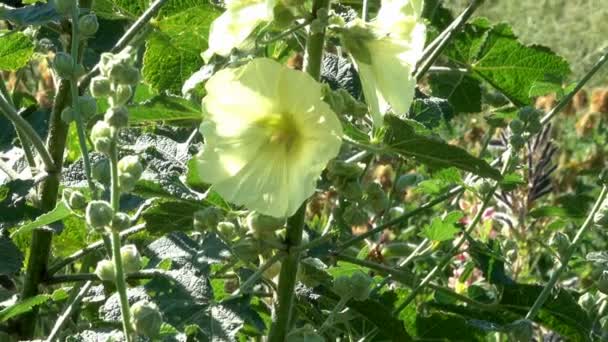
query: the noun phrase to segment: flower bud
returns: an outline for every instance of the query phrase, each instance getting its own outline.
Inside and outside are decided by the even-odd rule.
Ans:
[[[540,118],[540,114],[538,110],[532,107],[528,106],[521,108],[518,113],[518,118],[522,121],[526,123],[530,123],[529,122],[538,120]]]
[[[367,200],[366,202],[371,208],[373,212],[378,213],[386,209],[389,204],[389,200],[382,188],[381,185],[375,182],[371,182],[367,187],[365,192],[365,196]]]
[[[108,154],[110,150],[112,143],[114,134],[113,129],[109,124],[104,121],[97,121],[93,127],[91,133],[91,139],[93,143],[95,150],[101,153]]]
[[[104,116],[104,120],[111,126],[115,128],[122,128],[128,126],[128,112],[127,108],[123,106],[113,107],[107,110]]]
[[[84,209],[87,205],[86,199],[83,194],[79,191],[72,191],[69,196],[67,200],[68,204],[70,208],[80,210],[80,209]]]
[[[214,207],[209,207],[198,211],[194,213],[193,224],[194,229],[201,232],[209,230],[214,230],[217,226],[222,218],[222,215],[220,210]]]
[[[139,157],[131,155],[123,158],[119,161],[117,167],[118,169],[119,185],[121,189],[126,192],[130,191],[134,188],[135,184],[141,176],[143,172],[143,167],[139,161]]]
[[[518,150],[522,148],[524,146],[525,142],[525,141],[523,137],[519,135],[511,135],[509,139],[509,143],[513,149]]]
[[[519,134],[523,133],[525,124],[520,120],[516,119],[515,119],[510,122],[509,126],[511,130],[514,134]]]
[[[102,229],[110,224],[114,215],[113,210],[109,203],[105,201],[90,201],[86,209],[86,222],[93,228],[97,230]]]
[[[91,13],[83,16],[79,19],[78,24],[79,32],[86,37],[92,36],[99,30],[99,25],[96,14]]]
[[[346,206],[344,210],[342,215],[343,219],[347,225],[352,226],[357,226],[367,224],[369,218],[367,214],[357,205],[353,203]]]
[[[96,76],[91,80],[90,91],[92,96],[96,98],[103,98],[109,96],[111,92],[111,83],[109,79],[103,76]]]
[[[76,5],[76,0],[53,0],[52,4],[58,13],[65,16],[70,15],[71,15],[73,7]]]
[[[162,316],[158,308],[155,304],[143,300],[136,303],[130,308],[131,316],[131,324],[135,332],[139,335],[151,338],[157,337],[160,332],[161,326],[163,322],[162,320]]]
[[[104,158],[98,160],[93,164],[92,169],[92,177],[96,180],[103,184],[109,184],[111,180],[111,170],[110,165],[108,159]]]
[[[139,70],[136,68],[125,63],[113,63],[110,68],[109,73],[109,77],[111,81],[118,84],[129,85],[136,85],[139,80]]]
[[[608,294],[608,271],[604,270],[598,279],[596,283],[598,290],[604,294]]]
[[[142,267],[142,262],[141,257],[135,245],[131,244],[122,247],[120,251],[122,260],[124,273],[129,273],[138,272]]]
[[[69,125],[75,118],[75,114],[72,108],[68,106],[63,109],[61,113],[61,120],[65,123]]]
[[[257,238],[268,233],[272,233],[277,230],[283,227],[285,223],[285,220],[261,214],[257,212],[253,211],[248,214],[246,221],[247,221],[247,225]]]
[[[83,119],[87,119],[93,116],[97,113],[97,103],[95,99],[93,97],[84,95],[86,96],[80,96],[78,100],[78,106],[79,112],[80,114]]]
[[[111,223],[112,230],[113,229],[117,231],[121,231],[126,229],[130,227],[131,223],[131,219],[128,214],[121,212],[117,212],[114,216]]]
[[[73,77],[75,69],[75,64],[73,59],[71,55],[64,52],[57,52],[55,56],[53,61],[53,65],[54,69],[59,77],[63,79],[69,79]]]
[[[236,227],[234,223],[227,221],[223,221],[218,223],[217,227],[217,231],[225,237],[229,239],[231,239],[235,237],[236,229]]]
[[[107,282],[114,282],[115,280],[115,271],[114,266],[112,261],[105,259],[98,262],[94,273],[95,273],[100,280]]]
[[[104,76],[108,78],[110,70],[114,63],[114,54],[107,52],[101,54],[100,59],[99,65],[100,69],[100,73]]]
[[[124,106],[128,102],[132,95],[132,89],[130,85],[126,85],[122,84],[117,86],[114,92],[113,96],[110,97],[110,102],[112,106]]]
[[[259,253],[258,244],[252,237],[248,237],[238,241],[237,243],[232,246],[233,250],[237,257],[244,261],[253,262],[257,261]]]
[[[355,180],[351,181],[349,181],[345,184],[339,188],[339,191],[342,196],[347,199],[351,201],[359,201],[363,196],[363,190],[359,181]]]

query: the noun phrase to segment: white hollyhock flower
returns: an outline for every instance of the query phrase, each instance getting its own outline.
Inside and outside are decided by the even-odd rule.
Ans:
[[[270,59],[260,58],[238,68],[221,70],[206,83],[207,94],[203,101],[205,119],[201,126],[201,131],[205,139],[204,149],[196,156],[196,168],[202,181],[212,184],[212,188],[228,201],[274,217],[285,217],[293,215],[301,204],[314,193],[317,180],[329,161],[337,155],[341,144],[342,129],[338,117],[322,99],[321,85],[306,73],[288,68]]]

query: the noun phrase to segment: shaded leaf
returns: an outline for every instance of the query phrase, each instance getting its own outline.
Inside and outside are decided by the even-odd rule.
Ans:
[[[57,12],[51,2],[44,4],[39,4],[17,8],[5,9],[0,4],[0,20],[7,20],[18,26],[38,25],[42,25],[52,21],[59,21],[61,17]]]
[[[479,80],[467,75],[460,73],[444,73],[440,74],[432,74],[429,80],[433,95],[442,98],[447,99],[456,113],[474,113],[481,112],[481,85]]]
[[[14,243],[8,238],[4,236],[0,236],[0,275],[8,275],[18,273],[22,266],[24,258],[22,253]]]

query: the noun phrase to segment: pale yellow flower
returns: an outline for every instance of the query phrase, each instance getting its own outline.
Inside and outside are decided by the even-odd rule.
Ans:
[[[392,109],[395,114],[405,114],[413,101],[416,81],[412,74],[414,68],[423,51],[425,41],[426,29],[421,17],[423,0],[383,0],[377,17],[370,23],[355,22],[351,27],[357,26],[358,33],[363,28],[368,30],[370,34],[367,38],[360,34],[355,39],[361,40],[352,47],[362,51],[351,51],[353,59],[360,75],[363,91],[373,119],[375,127],[382,125],[382,116]]]
[[[196,158],[196,168],[202,181],[212,184],[212,188],[228,201],[274,217],[290,217],[305,200],[314,193],[317,180],[329,161],[338,154],[341,143],[342,129],[337,116],[322,99],[321,85],[305,73],[290,69],[270,59],[258,58],[239,68],[221,70],[206,83],[207,94],[203,101],[205,120],[201,126],[201,131],[205,139],[204,149]]]
[[[248,47],[249,43],[248,39],[254,30],[263,23],[273,21],[273,9],[276,3],[276,0],[231,0],[226,2],[226,11],[212,22],[210,28],[208,48],[203,54],[203,58],[207,61],[215,54],[223,56],[228,56],[234,48],[240,49],[244,49]]]

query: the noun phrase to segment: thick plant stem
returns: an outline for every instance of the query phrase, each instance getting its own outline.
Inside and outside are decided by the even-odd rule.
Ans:
[[[600,208],[608,193],[608,187],[604,185],[591,211],[575,236],[572,242],[566,251],[560,258],[561,265],[556,271],[552,273],[551,278],[545,286],[533,305],[528,312],[525,319],[533,320],[537,315],[548,298],[555,285],[558,281],[561,275],[568,266],[568,262],[578,247],[584,235],[593,224],[593,217]]]
[[[298,271],[300,252],[293,248],[301,244],[304,223],[304,219],[306,208],[305,202],[293,216],[288,219],[287,230],[286,245],[288,246],[287,255],[282,264],[279,277],[278,294],[278,302],[273,313],[273,322],[270,330],[268,342],[282,342],[286,340],[286,336],[289,330],[295,293],[296,277]]]
[[[124,333],[126,342],[130,342],[133,332],[130,320],[130,312],[127,291],[126,280],[123,268],[121,253],[121,239],[119,231],[112,229],[111,237],[113,261],[115,272],[115,283],[118,294],[119,294],[122,320]],[[111,205],[115,213],[119,211],[119,205],[120,191],[118,181],[118,158],[116,144],[116,140],[112,145],[110,155],[111,179]]]
[[[318,32],[311,32],[307,41],[304,59],[304,70],[316,80],[319,80],[320,76],[325,40],[325,28],[324,28]],[[329,0],[315,0],[313,3],[312,10],[313,20],[315,20],[319,11],[328,11],[330,2]]]

